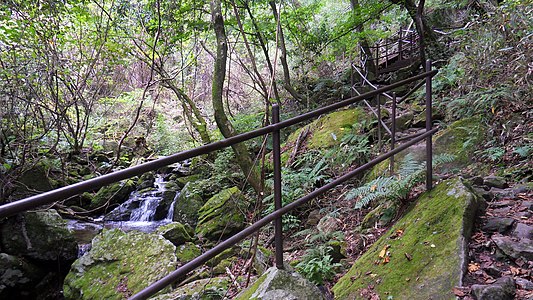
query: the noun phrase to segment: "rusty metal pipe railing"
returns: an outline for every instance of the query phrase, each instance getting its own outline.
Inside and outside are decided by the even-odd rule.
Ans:
[[[303,121],[354,103],[364,99],[368,99],[406,84],[425,78],[431,79],[437,72],[437,70],[432,70],[369,92],[330,105],[268,126],[219,141],[165,157],[149,162],[88,180],[13,202],[0,206],[0,219],[6,217],[74,196],[80,193],[93,190],[112,183],[140,175],[147,172],[156,170],[165,166],[214,151],[257,137],[291,126]]]
[[[269,223],[279,218],[284,214],[298,207],[323,194],[333,188],[347,181],[362,172],[415,144],[434,134],[439,129],[435,128],[428,131],[416,138],[408,142],[403,144],[387,153],[381,155],[367,163],[321,187],[301,198],[264,217],[253,224],[214,247],[203,254],[197,257],[141,291],[129,299],[132,300],[138,300],[145,299],[156,294],[158,292],[169,285],[184,277],[191,271],[204,264],[210,259],[254,233]]]

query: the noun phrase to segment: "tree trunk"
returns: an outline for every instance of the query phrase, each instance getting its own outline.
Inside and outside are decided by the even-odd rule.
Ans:
[[[236,131],[228,119],[224,110],[223,101],[223,89],[226,73],[227,51],[227,40],[224,26],[224,22],[221,11],[221,0],[211,0],[211,6],[212,22],[214,26],[214,30],[216,35],[217,47],[212,87],[212,101],[214,112],[215,120],[219,129],[224,137],[228,138],[237,135]],[[243,142],[232,146],[236,159],[248,182],[258,195],[262,192],[261,188],[260,175],[257,168],[255,168],[253,162],[246,146]]]
[[[274,1],[269,1],[277,26],[278,35],[277,40],[277,45],[281,52],[280,58],[283,69],[284,79],[284,87],[297,101],[302,102],[304,98],[298,94],[291,84],[289,69],[287,61],[287,56],[284,36],[280,20],[280,17],[278,12]]]
[[[439,43],[435,34],[429,25],[426,19],[423,14],[425,0],[420,0],[418,7],[413,0],[391,0],[392,3],[396,4],[401,5],[405,8],[415,24],[416,29],[420,39],[420,57],[422,65],[425,66],[425,62],[427,57],[434,59],[436,54],[443,51],[442,47]]]

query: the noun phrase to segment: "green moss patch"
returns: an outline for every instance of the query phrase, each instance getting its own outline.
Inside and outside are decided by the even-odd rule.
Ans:
[[[464,185],[460,179],[455,179],[443,182],[435,187],[431,192],[423,194],[406,215],[394,225],[392,229],[378,240],[361,258],[357,260],[347,274],[342,277],[333,288],[335,299],[358,299],[361,290],[373,286],[375,291],[383,300],[391,296],[395,299],[430,299],[436,296],[440,299],[454,299],[452,288],[460,284],[466,248],[464,241],[470,234],[473,221],[478,202],[477,197]]]
[[[133,232],[125,233],[117,229],[105,230],[92,241],[92,249],[73,264],[64,282],[64,294],[66,299],[124,299],[140,291],[147,286],[174,270],[176,265],[175,246],[160,235],[131,231]]]

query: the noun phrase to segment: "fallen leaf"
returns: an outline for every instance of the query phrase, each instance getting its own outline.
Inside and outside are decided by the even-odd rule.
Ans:
[[[387,250],[389,247],[390,249],[390,245],[385,245],[383,249],[381,250],[379,254],[379,258],[383,258],[382,259],[386,256]]]
[[[383,264],[389,263],[390,262],[390,258],[391,257],[387,256],[383,259]]]
[[[470,263],[468,266],[468,271],[471,273],[473,273],[479,270],[480,269],[480,265],[477,263]]]
[[[412,260],[412,255],[411,255],[407,253],[405,253],[405,256],[409,262],[410,261]]]
[[[521,272],[519,268],[516,268],[512,266],[510,266],[510,270],[512,275],[519,275]]]
[[[373,192],[377,189],[377,185],[372,185],[370,189],[371,192]]]
[[[400,238],[403,234],[405,232],[401,229],[396,230],[389,238],[392,239]]]
[[[431,248],[435,248],[437,246],[435,244],[431,244],[430,246]]]
[[[463,297],[466,296],[466,293],[459,289],[454,287],[453,290],[452,288],[454,294],[459,297]]]

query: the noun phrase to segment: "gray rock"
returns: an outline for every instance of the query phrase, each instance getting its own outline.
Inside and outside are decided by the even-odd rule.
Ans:
[[[493,193],[482,188],[476,187],[474,187],[475,192],[482,197],[487,201],[493,201],[494,199],[494,195]]]
[[[533,201],[524,201],[523,203],[522,201],[522,206],[527,208],[528,210],[532,210],[533,212]]]
[[[495,237],[492,237],[492,239],[498,248],[505,254],[515,259],[517,259],[521,257],[527,260],[533,260],[533,243],[528,239],[522,239],[515,241],[509,237],[505,236],[499,236]]]
[[[530,291],[533,290],[533,282],[530,281],[526,279],[522,278],[517,278],[515,281],[517,286],[521,288],[522,289]]]
[[[514,202],[509,200],[505,200],[505,201],[492,202],[490,205],[491,207],[496,209],[497,208],[501,208],[510,206],[514,204]]]
[[[514,230],[512,231],[512,235],[519,238],[533,239],[533,226],[530,226],[523,223],[518,223]]]
[[[265,300],[276,300],[281,299],[302,300],[306,299],[321,300],[325,298],[318,288],[295,271],[291,270],[282,270],[272,267],[267,270],[267,272],[257,279],[255,283],[240,293],[235,299],[238,300],[258,299]]]
[[[328,215],[327,215],[321,219],[320,220],[317,226],[317,229],[321,232],[325,234],[330,234],[334,232],[340,230],[341,226],[340,220],[337,219]]]
[[[490,217],[492,218],[488,218],[486,224],[481,228],[485,231],[492,232],[496,232],[503,233],[509,230],[513,225],[515,221],[514,219],[510,218]]]
[[[5,253],[0,253],[0,298],[4,299],[15,298],[15,295],[26,297],[30,297],[31,291],[40,280],[44,276],[45,272],[24,259],[20,257],[13,256]]]
[[[513,299],[516,290],[514,280],[510,277],[502,277],[492,284],[488,285],[472,285],[472,292],[477,300],[509,300]]]
[[[484,178],[484,184],[490,187],[493,187],[503,189],[508,187],[508,185],[504,178],[496,176],[488,176]]]
[[[1,247],[3,251],[9,254],[22,256],[40,261],[48,261],[57,262],[73,261],[77,258],[78,250],[78,246],[73,234],[67,227],[67,224],[54,209],[45,211],[27,212],[9,219],[1,226]]]

